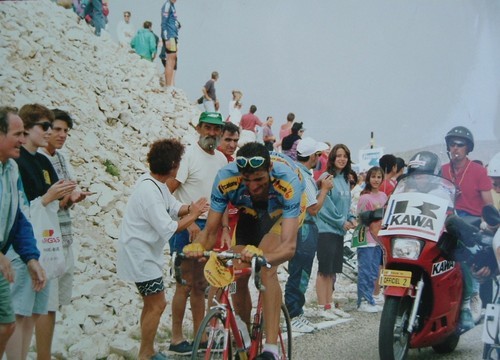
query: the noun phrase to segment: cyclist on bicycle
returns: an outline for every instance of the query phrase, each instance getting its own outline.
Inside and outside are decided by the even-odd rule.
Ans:
[[[262,279],[266,290],[263,294],[263,308],[265,320],[266,343],[262,353],[255,359],[278,359],[277,339],[279,330],[280,311],[282,300],[282,292],[277,275],[278,265],[290,260],[295,253],[297,232],[305,213],[304,181],[292,160],[283,155],[275,153],[271,155],[263,144],[252,142],[244,145],[238,152],[235,162],[231,163],[219,170],[213,185],[211,199],[211,208],[208,215],[206,226],[193,243],[186,246],[183,251],[190,256],[199,257],[204,249],[212,249],[216,241],[217,231],[221,226],[224,212],[229,202],[239,209],[239,217],[234,234],[237,246],[236,251],[241,250],[243,261],[250,261],[254,255],[263,256],[272,267],[262,269]],[[248,325],[252,306],[248,285],[248,278],[239,278],[237,285],[237,292],[234,299],[235,310]]]

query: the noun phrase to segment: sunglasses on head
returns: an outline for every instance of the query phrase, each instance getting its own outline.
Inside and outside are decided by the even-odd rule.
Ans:
[[[253,168],[257,168],[261,167],[264,163],[265,162],[265,158],[260,156],[256,156],[249,158],[247,158],[243,156],[237,156],[236,159],[237,166],[240,168],[244,168],[248,165]]]
[[[44,122],[36,123],[33,125],[38,125],[42,127],[43,131],[47,131],[50,128],[52,128],[52,123],[48,121]]]
[[[460,148],[465,146],[466,144],[465,142],[459,141],[453,141],[449,142],[448,146],[451,147],[460,147]]]

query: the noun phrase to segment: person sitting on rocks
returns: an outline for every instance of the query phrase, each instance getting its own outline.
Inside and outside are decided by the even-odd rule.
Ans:
[[[175,178],[185,148],[179,141],[172,139],[163,139],[153,143],[147,156],[150,172],[141,176],[136,183],[134,190],[128,201],[121,227],[118,243],[117,268],[118,276],[124,280],[134,281],[144,302],[140,320],[141,334],[141,343],[138,359],[143,360],[149,359],[158,360],[166,359],[165,355],[154,350],[154,341],[161,316],[166,306],[163,278],[164,258],[164,248],[173,234],[184,230],[196,220],[201,214],[207,210],[207,198],[201,198],[189,205],[185,205],[174,198],[165,184],[168,179]]]

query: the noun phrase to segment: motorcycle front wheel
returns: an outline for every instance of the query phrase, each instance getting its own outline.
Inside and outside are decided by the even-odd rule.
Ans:
[[[379,353],[380,359],[387,360],[404,360],[408,353],[411,334],[406,331],[408,326],[412,304],[412,300],[408,297],[401,298],[399,297],[387,297],[384,306],[380,322],[379,333]]]

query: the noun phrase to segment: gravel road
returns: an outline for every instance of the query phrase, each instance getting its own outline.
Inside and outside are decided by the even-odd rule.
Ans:
[[[354,310],[350,312],[353,319],[315,332],[316,333],[298,336],[293,339],[293,358],[303,360],[326,359],[330,360],[341,359],[361,359],[365,360],[374,359],[379,359],[378,350],[378,330],[380,318],[380,313],[375,314],[361,313]],[[462,336],[456,350],[452,354],[442,355],[436,354],[431,348],[419,349],[410,349],[408,360],[429,360],[438,359],[447,360],[451,359],[458,360],[464,360],[481,359],[483,343],[481,342],[482,324]]]

